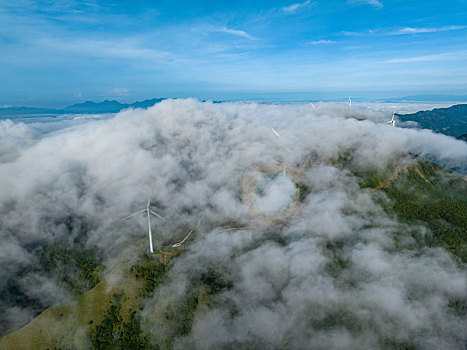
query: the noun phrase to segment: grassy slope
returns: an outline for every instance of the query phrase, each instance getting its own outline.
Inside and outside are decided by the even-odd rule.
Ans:
[[[162,316],[157,319],[157,326],[164,330],[162,339],[151,339],[143,332],[138,312],[142,308],[143,302],[164,280],[166,273],[170,268],[170,261],[184,250],[182,246],[178,248],[165,247],[162,253],[155,255],[133,253],[134,258],[123,258],[113,269],[107,270],[103,279],[92,289],[78,296],[74,300],[50,307],[24,327],[0,339],[0,349],[88,349],[92,348],[105,349],[171,349],[173,341],[179,337],[188,334],[196,317],[210,301],[212,296],[227,288],[231,288],[232,284],[214,271],[210,270],[198,276],[192,276],[186,297],[170,303]],[[114,282],[110,284],[105,280]],[[151,340],[156,346],[150,344]]]
[[[102,321],[103,316],[110,303],[112,294],[118,291],[123,291],[128,299],[127,308],[134,308],[135,296],[142,285],[141,281],[135,280],[134,276],[128,274],[121,280],[119,285],[114,287],[109,287],[105,281],[101,281],[92,289],[78,296],[75,300],[50,307],[28,324],[22,328],[0,340],[0,348],[11,349],[20,349],[73,348],[89,348],[90,344],[86,334],[90,324],[96,324]]]
[[[48,308],[33,320],[22,328],[0,339],[0,349],[88,349],[92,346],[102,348],[112,347],[117,344],[105,344],[109,337],[105,337],[106,330],[115,328],[115,324],[109,324],[109,317],[112,322],[112,312],[117,310],[118,315],[115,321],[124,325],[126,334],[133,332],[139,325],[135,315],[142,301],[156,287],[167,268],[158,260],[159,256],[140,254],[139,257],[119,263],[111,270],[106,272],[105,277],[115,282],[109,284],[105,278],[92,289],[79,295],[72,300]],[[175,256],[180,252],[171,248],[160,260],[167,264],[171,257]],[[109,339],[118,343],[122,339]],[[130,336],[140,337],[140,334]]]

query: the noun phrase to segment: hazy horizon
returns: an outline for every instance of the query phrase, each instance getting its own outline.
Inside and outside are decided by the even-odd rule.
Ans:
[[[412,95],[398,94],[386,95],[382,94],[377,97],[372,97],[362,94],[348,94],[328,92],[317,93],[297,92],[282,93],[278,92],[273,92],[269,93],[258,93],[212,94],[164,96],[154,96],[148,95],[140,98],[118,97],[97,97],[94,99],[82,99],[78,100],[72,99],[68,101],[55,100],[29,101],[24,100],[20,101],[0,104],[0,108],[19,107],[32,107],[58,109],[64,108],[72,105],[87,102],[101,103],[107,101],[116,101],[122,104],[130,104],[147,100],[156,99],[180,99],[193,98],[201,101],[238,102],[293,103],[326,102],[347,103],[350,96],[353,104],[364,104],[368,105],[388,103],[394,105],[411,105],[429,109],[450,106],[454,104],[467,102],[467,94],[416,94]]]

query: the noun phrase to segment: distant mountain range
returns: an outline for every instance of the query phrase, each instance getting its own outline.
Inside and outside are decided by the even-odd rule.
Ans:
[[[147,108],[165,99],[166,98],[155,98],[146,100],[132,103],[132,104],[121,103],[114,100],[108,100],[98,103],[91,101],[85,101],[85,102],[68,106],[62,109],[39,108],[33,107],[12,107],[0,108],[0,116],[28,115],[51,114],[79,114],[112,113],[116,113],[127,108]]]
[[[434,132],[441,133],[461,139],[466,140],[467,128],[467,104],[460,104],[445,108],[438,108],[431,110],[418,112],[410,114],[396,114],[402,122],[412,121],[417,122],[421,128],[434,130]]]
[[[8,118],[23,117],[36,117],[40,115],[82,114],[92,114],[115,113],[128,108],[147,108],[166,99],[164,98],[154,98],[129,104],[127,103],[121,103],[115,100],[108,100],[98,103],[91,101],[86,101],[82,103],[70,105],[62,109],[57,109],[30,107],[10,107],[0,108],[0,119]],[[428,129],[467,141],[467,104],[460,104],[445,108],[437,108],[432,110],[422,111],[410,114],[397,114],[398,118],[403,122],[412,121],[417,122],[421,128]],[[419,95],[411,97],[422,99],[424,98],[431,99],[439,98],[445,95]],[[457,96],[460,98],[467,100],[467,96]],[[402,99],[410,99],[410,97],[406,97]],[[215,103],[221,101],[214,101]]]
[[[462,102],[467,101],[467,95],[458,95],[436,94],[422,94],[418,95],[414,95],[384,99],[380,102],[389,102],[387,103],[394,102]]]

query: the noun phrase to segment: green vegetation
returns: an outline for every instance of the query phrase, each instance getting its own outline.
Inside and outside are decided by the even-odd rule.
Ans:
[[[197,308],[199,301],[199,297],[200,293],[199,289],[191,288],[187,294],[180,300],[176,303],[170,304],[167,308],[165,312],[165,317],[168,321],[173,327],[173,332],[169,339],[168,338],[170,344],[177,338],[180,336],[187,335],[190,331],[194,320],[195,312]]]
[[[56,226],[61,229],[62,238],[46,246],[43,241],[31,247],[31,252],[36,257],[31,264],[23,267],[14,278],[6,279],[0,290],[0,296],[3,305],[24,308],[36,316],[52,305],[28,292],[34,287],[34,281],[38,278],[50,279],[62,289],[70,294],[78,295],[94,287],[100,281],[100,273],[103,267],[97,248],[85,245],[87,234],[90,228],[84,219],[78,216],[66,216],[55,221]],[[0,325],[0,334],[5,334],[11,331],[6,325]],[[21,284],[20,280],[27,281],[26,285]],[[1,309],[2,313],[7,312]]]
[[[430,229],[431,234],[424,238],[426,246],[442,246],[450,252],[460,261],[467,262],[467,183],[462,177],[442,169],[427,161],[422,161],[415,165],[398,166],[391,177],[376,171],[369,171],[358,175],[361,180],[360,186],[383,190],[391,200],[391,206],[385,208],[389,213],[393,213],[407,222],[425,225]],[[418,240],[424,239],[420,237],[413,237]],[[395,240],[399,239],[396,232]]]
[[[122,313],[122,305],[124,302],[124,294],[120,292],[112,295],[111,301],[102,321],[98,325],[92,326],[89,332],[92,344],[95,349],[150,349],[149,338],[142,333],[139,317],[137,316],[136,311],[132,311],[129,315],[126,321]]]
[[[172,349],[175,340],[190,333],[194,322],[198,314],[204,311],[207,305],[223,302],[215,296],[223,291],[232,288],[234,283],[213,268],[205,270],[207,271],[191,274],[189,284],[183,293],[176,298],[168,300],[163,298],[160,302],[161,306],[152,313],[153,321],[158,330],[158,335],[151,340],[156,344],[162,349]]]
[[[143,334],[140,322],[140,318],[137,312],[141,305],[143,299],[148,297],[163,280],[167,268],[155,256],[145,253],[139,255],[138,260],[129,270],[129,277],[132,277],[138,281],[138,288],[133,290],[131,294],[124,290],[119,290],[112,295],[108,306],[104,314],[101,322],[92,325],[88,333],[92,344],[97,349],[151,349],[148,336]]]
[[[165,266],[152,256],[145,253],[140,255],[139,260],[136,264],[131,267],[130,271],[134,274],[136,279],[141,280],[143,284],[143,288],[141,288],[139,296],[142,298],[146,298],[149,294],[153,292],[158,285],[162,282],[162,279],[166,271],[166,266]]]
[[[345,245],[345,240],[333,240],[326,242],[326,250],[330,255],[332,257],[326,267],[327,272],[332,276],[337,277],[342,271],[350,266],[350,262],[346,256],[344,251]]]
[[[87,235],[90,228],[85,219],[80,217],[68,216],[57,221],[55,225],[63,227],[64,231],[64,237],[48,245],[41,250],[38,259],[39,264],[30,266],[26,269],[25,274],[32,273],[41,273],[60,281],[65,288],[70,290],[75,294],[80,294],[94,287],[99,281],[99,275],[102,268],[101,264],[101,260],[98,254],[97,248],[86,246]]]
[[[75,240],[71,243],[66,239],[62,239],[46,247],[42,252],[39,259],[39,267],[35,269],[31,269],[30,272],[43,271],[48,275],[53,276],[68,286],[71,291],[75,294],[80,294],[93,287],[97,284],[99,280],[100,262],[97,256],[97,250],[94,248],[87,248],[79,241]]]
[[[209,270],[202,273],[198,279],[198,283],[204,287],[208,295],[212,295],[217,294],[226,289],[229,289],[233,287],[233,282],[225,278],[219,273],[214,270]]]
[[[463,135],[467,133],[467,104],[461,104],[457,105],[454,105],[448,108],[437,108],[430,111],[421,111],[411,114],[400,114],[398,116],[401,121],[416,121],[423,129],[428,129],[448,135],[456,137]]]
[[[142,329],[138,312],[142,307],[143,300],[153,292],[162,281],[167,270],[170,265],[166,266],[159,262],[158,256],[143,253],[132,260],[122,262],[104,275],[120,276],[116,282],[112,276],[110,284],[105,277],[91,289],[77,296],[72,300],[50,307],[24,327],[0,339],[0,349],[88,349],[92,348],[101,349],[155,349],[149,345],[149,341]],[[50,271],[56,271],[56,266],[74,261],[73,254],[63,247],[60,243],[46,250],[60,262],[55,265],[51,265]],[[168,259],[174,256],[179,252],[172,252]],[[191,327],[191,321],[185,323]],[[89,261],[83,265],[88,267]],[[76,256],[80,256],[78,251]]]
[[[303,183],[295,183],[295,185],[297,189],[297,197],[299,202],[303,202],[307,196],[311,191],[310,187]]]

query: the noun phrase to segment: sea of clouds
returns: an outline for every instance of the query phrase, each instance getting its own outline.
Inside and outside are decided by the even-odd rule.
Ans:
[[[174,341],[175,348],[217,349],[232,346],[243,348],[334,348],[351,349],[414,346],[426,349],[461,349],[466,343],[467,319],[449,308],[449,301],[467,299],[467,271],[442,248],[413,248],[413,232],[424,236],[427,229],[422,226],[409,226],[386,214],[379,203],[388,200],[381,193],[361,188],[351,169],[383,169],[390,164],[414,161],[413,155],[429,158],[441,164],[465,162],[467,158],[467,143],[426,130],[404,129],[387,125],[389,113],[331,103],[284,105],[239,102],[218,104],[187,99],[164,101],[148,109],[125,110],[110,118],[93,117],[49,129],[8,121],[0,121],[0,285],[0,294],[13,280],[25,294],[49,305],[68,297],[69,293],[52,278],[41,275],[22,277],[21,270],[36,263],[39,248],[66,236],[70,230],[63,222],[71,218],[73,226],[85,221],[90,227],[86,244],[97,248],[106,261],[119,254],[120,249],[146,236],[143,219],[120,221],[122,217],[144,207],[150,198],[155,210],[169,220],[153,224],[156,247],[179,230],[194,228],[201,218],[202,223],[184,253],[175,260],[166,281],[145,303],[141,315],[144,328],[156,343],[170,336],[177,326],[158,322],[164,310],[188,293],[194,277],[210,270],[231,280],[233,287],[215,295],[213,301],[198,312],[191,333]],[[4,333],[33,318],[34,311],[16,304],[10,297],[0,300],[0,316]],[[284,167],[289,181],[277,180],[253,201],[245,200],[249,182],[268,173],[282,173]],[[296,203],[288,210],[262,210],[258,203],[269,209],[268,201],[287,203],[293,195],[289,179],[299,180],[310,189],[302,203]],[[228,231],[219,229],[225,222],[234,222],[245,229]],[[342,167],[337,160],[345,154],[352,154],[350,168]],[[394,236],[397,231],[403,243],[396,246]],[[279,134],[278,138],[271,130],[272,126]]]

